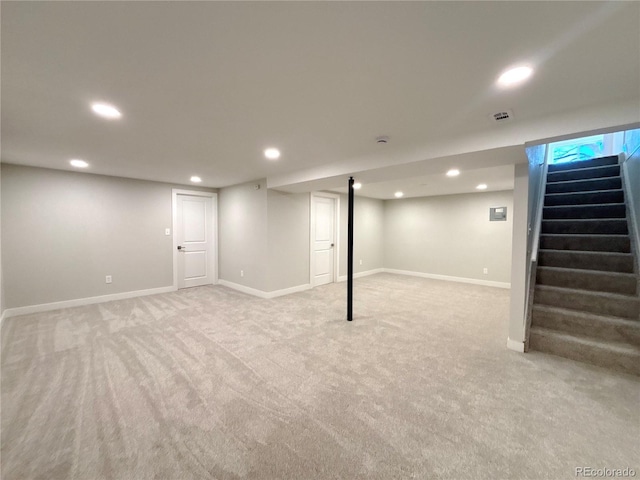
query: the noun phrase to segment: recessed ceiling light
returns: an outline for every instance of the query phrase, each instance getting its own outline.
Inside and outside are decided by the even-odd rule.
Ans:
[[[264,150],[264,154],[267,159],[271,159],[274,160],[279,158],[280,156],[280,152],[278,149],[274,148],[268,148]]]
[[[447,176],[452,177],[458,176],[460,173],[461,172],[457,169],[450,169],[446,174]]]
[[[92,103],[91,107],[94,113],[102,117],[109,119],[116,119],[121,118],[122,114],[117,108],[112,105],[104,103]]]
[[[399,191],[398,192],[394,192],[396,193],[394,194],[396,198],[401,198],[403,196],[403,192]]]
[[[358,182],[356,183],[354,183],[353,186],[354,189],[360,189],[362,186],[362,184]]]
[[[198,176],[192,176],[190,179],[190,181],[194,183],[198,183],[202,182],[202,179]]]
[[[528,66],[522,66],[518,67],[512,68],[502,73],[498,79],[498,85],[505,87],[511,87],[523,82],[531,76],[533,72],[532,68]]]
[[[487,184],[480,184],[476,186],[476,189],[480,190],[484,190],[487,189]]]
[[[85,161],[80,159],[73,159],[68,162],[72,165],[71,166],[78,168],[86,168],[90,165]]]

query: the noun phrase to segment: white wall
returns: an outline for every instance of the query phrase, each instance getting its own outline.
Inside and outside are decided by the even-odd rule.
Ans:
[[[356,196],[354,200],[354,270],[355,274],[384,267],[383,233],[384,229],[384,201],[360,196]],[[339,276],[347,276],[347,270],[348,196],[343,194],[340,197],[340,245]],[[359,264],[362,259],[362,265]]]
[[[2,186],[2,170],[0,167],[0,321],[4,315],[5,305],[5,298],[3,276],[4,271],[2,263],[2,245],[1,241],[2,235],[2,218],[1,213],[2,209],[1,205],[2,205],[1,199],[2,197],[1,193],[2,191],[1,184]]]
[[[631,218],[630,230],[635,244],[635,250],[639,264],[637,268],[640,268],[640,171],[640,129],[636,129],[625,132],[625,149],[627,156],[623,165],[623,174],[625,182],[625,192],[628,197],[627,200]]]
[[[512,235],[513,243],[511,262],[511,285],[509,331],[507,345],[511,349],[522,352],[525,350],[526,321],[526,307],[530,259],[527,246],[529,217],[528,219],[529,205],[529,192],[530,188],[529,175],[530,167],[526,164],[517,164],[514,171],[513,212],[514,219]]]
[[[265,292],[269,292],[309,284],[309,194],[290,194],[266,189],[265,179],[223,188],[219,192],[219,244],[220,280]]]
[[[384,268],[429,274],[504,283],[510,283],[512,222],[513,216],[513,191],[500,191],[468,194],[401,199],[386,201],[384,207]],[[489,221],[489,207],[507,207],[507,221]],[[483,274],[483,268],[488,268],[488,274]]]
[[[173,255],[172,236],[165,236],[165,229],[172,226],[172,185],[168,184],[75,172],[1,164],[2,254],[6,308],[12,308],[171,286],[173,282]],[[105,275],[112,275],[113,283],[105,284]]]
[[[4,309],[170,286],[172,282],[172,237],[164,235],[164,229],[171,226],[171,185],[167,184],[72,172],[3,164],[1,179],[1,240],[5,298]],[[509,237],[500,236],[511,228],[510,192],[498,192],[392,201],[355,197],[354,273],[387,268],[508,282]],[[310,195],[267,190],[264,179],[221,189],[218,193],[219,215],[219,279],[264,292],[269,292],[307,285],[309,281],[309,257]],[[347,196],[341,195],[339,276],[346,276]],[[508,222],[488,222],[488,206],[508,206]],[[451,234],[457,232],[460,239],[470,239],[469,229],[477,233],[477,244],[450,241]],[[491,250],[502,239],[502,254],[493,259]],[[113,284],[105,284],[104,275],[113,275]],[[489,268],[489,276],[480,274],[484,265]],[[429,228],[438,225],[434,236]]]
[[[219,279],[263,291],[269,291],[268,270],[268,244],[267,195],[266,183],[264,179],[219,189]],[[256,185],[261,187],[255,190]]]
[[[268,220],[268,291],[274,291],[309,284],[310,244],[310,195],[285,193],[274,190],[268,190],[267,198]]]

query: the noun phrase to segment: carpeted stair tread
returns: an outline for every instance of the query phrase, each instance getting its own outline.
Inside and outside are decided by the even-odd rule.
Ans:
[[[618,155],[591,160],[549,165],[546,180],[536,277],[531,314],[529,345],[534,349],[640,376],[640,311],[639,280],[632,251]]]
[[[574,205],[567,205],[545,206],[543,209],[543,219],[599,219],[626,218],[626,208],[624,203],[611,203],[609,204],[596,204]]]
[[[605,235],[616,234],[620,234],[625,235],[629,233],[626,219],[543,219],[541,227],[543,234],[549,233],[564,234],[601,234]]]
[[[631,252],[630,246],[631,246],[630,238],[629,234],[611,235],[566,234],[553,234],[549,233],[540,235],[540,249],[567,250],[598,251],[605,251],[627,253]]]
[[[594,339],[582,336],[540,327],[532,327],[530,333],[530,347],[536,350],[595,365],[634,375],[640,375],[640,347],[627,343]]]
[[[538,266],[545,266],[589,270],[594,270],[625,273],[634,273],[634,259],[633,254],[629,253],[610,252],[600,251],[588,251],[566,250],[540,249],[538,255]]]
[[[554,193],[545,195],[544,206],[572,205],[595,204],[624,203],[624,193],[622,189],[613,189],[611,190],[600,190],[585,192]]]
[[[547,183],[551,183],[569,181],[575,180],[592,179],[596,178],[600,179],[610,177],[616,177],[620,175],[620,165],[606,165],[604,166],[600,166],[559,171],[553,171],[548,173],[547,178]]]
[[[640,321],[605,315],[601,315],[545,305],[538,304],[533,306],[532,313],[532,325],[590,337],[628,343],[640,346]]]
[[[611,156],[601,157],[593,159],[587,160],[568,162],[556,164],[550,164],[547,171],[552,172],[570,170],[581,168],[588,168],[598,166],[611,165],[615,165],[619,163],[619,159],[617,155],[613,155]]]
[[[640,319],[640,299],[637,294],[631,295],[603,292],[599,292],[548,285],[535,285],[533,304],[540,304],[599,314],[631,319],[636,321]]]
[[[634,295],[638,288],[638,276],[631,273],[612,272],[595,270],[545,266],[539,266],[536,271],[536,280],[539,285],[548,285],[585,290]]]
[[[548,194],[559,193],[580,192],[595,191],[619,189],[622,188],[621,176],[602,178],[595,179],[575,180],[551,183],[547,183],[545,193]]]

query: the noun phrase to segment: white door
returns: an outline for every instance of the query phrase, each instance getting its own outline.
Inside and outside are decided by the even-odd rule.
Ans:
[[[211,197],[185,195],[177,195],[175,232],[178,250],[177,255],[178,288],[184,288],[212,284],[214,280],[214,243],[213,239],[214,231],[212,206],[213,202]]]
[[[313,221],[312,230],[312,267],[313,285],[316,286],[334,282],[334,278],[335,264],[336,260],[335,255],[336,230],[335,225],[335,210],[336,200],[332,198],[317,196],[312,196]]]

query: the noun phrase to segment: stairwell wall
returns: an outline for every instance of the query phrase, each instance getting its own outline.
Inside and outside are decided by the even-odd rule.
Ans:
[[[625,132],[624,146],[627,156],[622,166],[623,174],[625,181],[625,188],[627,196],[627,202],[630,214],[632,237],[635,244],[636,261],[640,263],[640,129],[634,129]],[[638,271],[640,271],[640,265],[637,265]]]

